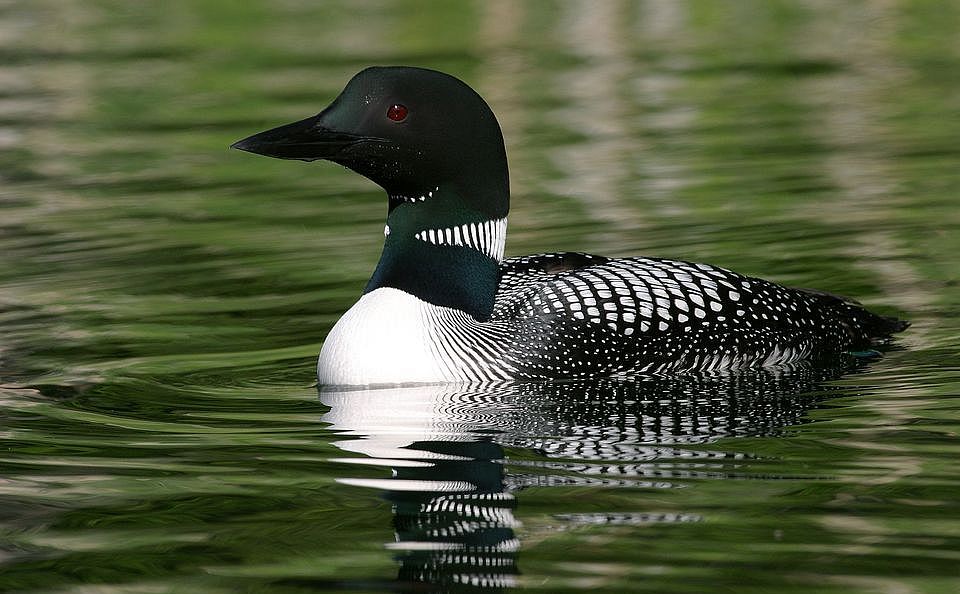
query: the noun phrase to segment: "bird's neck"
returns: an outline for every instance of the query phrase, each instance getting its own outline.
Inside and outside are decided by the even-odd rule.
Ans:
[[[488,320],[493,309],[494,298],[499,278],[499,262],[502,258],[506,234],[506,207],[500,217],[471,210],[456,190],[435,186],[420,192],[390,195],[390,211],[386,221],[384,249],[376,269],[366,288],[365,294],[383,287],[399,289],[431,304],[459,309],[479,320]]]

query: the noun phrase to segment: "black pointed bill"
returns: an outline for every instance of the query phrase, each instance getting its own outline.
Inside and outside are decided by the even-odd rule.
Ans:
[[[320,125],[320,115],[318,115],[255,134],[234,143],[230,147],[248,152],[277,158],[310,161],[335,158],[345,149],[360,142],[377,139],[332,130]]]

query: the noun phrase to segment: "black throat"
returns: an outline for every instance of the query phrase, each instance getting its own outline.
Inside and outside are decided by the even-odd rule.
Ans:
[[[440,187],[429,187],[422,191],[403,195],[391,195],[384,249],[376,269],[367,285],[365,294],[383,287],[399,289],[431,304],[458,309],[481,321],[490,319],[499,277],[499,262],[488,254],[467,245],[450,245],[442,231],[473,224],[480,228],[486,223],[494,225],[490,215],[474,211],[466,207],[456,191]],[[428,233],[432,230],[436,239],[432,242]],[[461,233],[461,243],[468,243]]]

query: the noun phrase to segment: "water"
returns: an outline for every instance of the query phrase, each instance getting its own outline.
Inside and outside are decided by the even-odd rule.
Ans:
[[[960,589],[960,346],[960,250],[957,4],[948,2],[324,2],[99,2],[7,0],[0,10],[0,591],[113,592],[499,591],[514,587],[549,592],[954,592]],[[377,187],[335,166],[256,159],[225,148],[249,133],[317,112],[362,66],[384,63],[416,64],[455,72],[488,98],[506,131],[514,195],[507,255],[559,249],[701,260],[785,283],[841,292],[915,324],[882,359],[845,369],[799,368],[721,376],[338,393],[313,387],[314,358],[328,329],[359,293],[379,254],[385,203]]]

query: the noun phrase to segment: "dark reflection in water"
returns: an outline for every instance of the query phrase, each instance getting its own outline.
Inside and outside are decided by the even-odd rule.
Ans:
[[[401,564],[398,580],[404,583],[426,583],[449,587],[460,585],[482,586],[494,591],[513,584],[513,577],[517,572],[516,555],[519,544],[514,532],[516,500],[504,481],[503,448],[492,441],[423,441],[410,444],[411,456],[437,456],[427,466],[395,467],[395,480],[412,490],[386,489],[385,498],[393,504],[396,541],[387,546],[396,550]]]
[[[807,411],[832,393],[822,382],[850,370],[801,367],[717,375],[698,375],[584,383],[530,383],[478,387],[420,386],[366,390],[321,389],[321,401],[331,409],[323,419],[348,439],[336,443],[342,450],[366,456],[345,458],[340,461],[391,467],[391,479],[343,478],[339,482],[380,489],[393,507],[395,541],[385,546],[397,552],[399,586],[417,591],[452,591],[466,588],[498,591],[515,584],[519,548],[516,492],[530,486],[597,486],[671,489],[689,479],[736,478],[738,454],[696,447],[726,437],[770,436],[802,421]],[[602,513],[556,515],[556,520],[570,524],[634,524],[699,520],[694,514]]]

